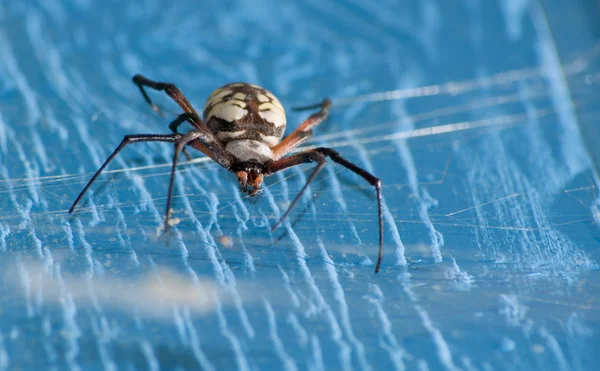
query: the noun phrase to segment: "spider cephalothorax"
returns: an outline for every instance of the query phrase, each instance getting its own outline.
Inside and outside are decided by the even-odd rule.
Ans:
[[[259,191],[264,178],[265,166],[259,162],[253,161],[247,161],[245,162],[239,162],[234,164],[230,170],[236,173],[236,175],[240,184],[240,190],[243,192],[248,192],[252,196],[256,195]],[[251,187],[249,190],[247,186]]]
[[[175,171],[180,153],[188,146],[198,150],[236,175],[242,192],[247,192],[252,196],[258,193],[262,184],[264,177],[300,164],[316,162],[317,165],[302,189],[273,228],[274,229],[283,221],[311,182],[325,165],[327,157],[357,174],[375,187],[377,194],[379,234],[379,253],[375,269],[377,273],[381,264],[383,244],[383,224],[381,200],[381,181],[373,175],[345,159],[334,150],[327,148],[315,148],[287,156],[293,149],[312,136],[312,129],[327,117],[331,103],[327,98],[319,104],[308,108],[321,108],[318,112],[313,114],[289,135],[283,138],[286,126],[285,112],[279,100],[270,92],[256,85],[241,83],[228,84],[214,91],[208,98],[204,107],[202,119],[178,88],[172,84],[152,81],[138,74],[133,79],[146,100],[157,113],[161,111],[153,104],[144,87],[166,92],[184,111],[169,126],[173,134],[151,134],[127,135],[87,184],[68,211],[72,212],[87,190],[103,170],[125,145],[135,142],[173,142],[175,147],[168,193],[165,221],[165,232],[169,227],[168,221]],[[178,128],[183,122],[188,122],[195,128],[184,134],[178,132]]]

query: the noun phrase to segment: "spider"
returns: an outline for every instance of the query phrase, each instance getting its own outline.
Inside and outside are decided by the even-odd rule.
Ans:
[[[185,149],[186,145],[201,152],[217,163],[237,176],[241,191],[254,197],[259,191],[264,177],[301,164],[316,162],[317,165],[296,197],[271,230],[275,230],[289,214],[309,185],[326,164],[327,157],[362,177],[376,189],[379,231],[379,249],[375,272],[379,271],[382,259],[383,245],[383,229],[381,183],[379,179],[360,167],[345,159],[333,149],[320,147],[285,156],[291,151],[312,136],[312,130],[328,116],[331,103],[330,99],[325,99],[319,104],[299,109],[320,109],[311,115],[293,132],[282,139],[286,126],[286,118],[284,109],[278,99],[270,92],[258,86],[245,83],[236,83],[228,84],[214,91],[207,100],[204,107],[202,120],[193,107],[179,89],[174,84],[153,81],[139,74],[133,77],[133,82],[137,85],[145,99],[158,114],[164,116],[160,110],[151,100],[144,87],[165,92],[185,111],[168,125],[173,134],[149,134],[127,135],[85,186],[74,202],[69,211],[71,213],[87,191],[105,168],[126,145],[139,142],[165,142],[174,143],[175,150],[169,184],[164,228],[167,233],[173,185],[178,159],[182,152],[190,159]],[[178,127],[185,122],[191,124],[194,128],[185,134],[178,132]]]

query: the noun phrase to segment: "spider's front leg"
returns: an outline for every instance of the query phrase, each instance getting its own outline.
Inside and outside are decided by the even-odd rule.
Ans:
[[[326,164],[326,157],[330,158],[335,162],[350,170],[364,179],[376,189],[378,212],[379,238],[379,250],[378,257],[375,269],[376,274],[379,271],[382,259],[383,249],[383,223],[382,206],[381,183],[380,179],[344,158],[334,149],[320,147],[280,159],[267,164],[268,175],[305,163],[318,162],[317,166],[307,180],[305,184],[294,200],[280,219],[273,227],[272,230],[276,229],[288,215],[293,207],[295,206],[309,185]]]
[[[91,186],[107,166],[126,145],[138,142],[166,142],[175,143],[175,152],[173,160],[172,169],[167,201],[167,208],[165,222],[165,231],[168,231],[168,218],[171,202],[171,198],[174,178],[179,156],[184,149],[186,144],[203,153],[228,170],[231,166],[233,159],[229,153],[227,153],[222,145],[211,133],[206,130],[193,130],[186,134],[175,133],[168,135],[143,134],[137,135],[127,135],[89,181],[76,199],[69,210],[71,214],[77,205]],[[189,118],[189,114],[184,113],[171,123],[174,127]]]
[[[141,142],[176,142],[181,136],[181,134],[162,135],[146,134],[141,134],[139,135],[126,135],[120,144],[107,159],[85,186],[76,199],[69,210],[69,213],[72,213],[77,205],[91,186],[102,172],[107,166],[125,146],[132,143]]]
[[[226,152],[220,143],[216,141],[212,134],[197,130],[192,130],[184,135],[180,135],[178,139],[175,142],[175,150],[173,158],[171,174],[168,191],[165,218],[164,230],[167,232],[169,228],[169,217],[172,199],[172,193],[178,159],[187,144],[193,145],[194,148],[199,149],[199,145],[204,148],[203,152],[207,151],[210,155],[209,156],[222,166],[228,169],[233,162],[233,158]]]
[[[199,129],[203,124],[202,120],[193,107],[181,91],[175,85],[171,83],[157,82],[149,79],[139,74],[138,74],[133,77],[133,82],[137,85],[145,99],[151,106],[154,111],[164,117],[162,112],[152,101],[143,86],[160,91],[165,91],[167,95],[173,99],[183,110],[186,113],[190,114],[190,118],[188,120],[193,126]]]

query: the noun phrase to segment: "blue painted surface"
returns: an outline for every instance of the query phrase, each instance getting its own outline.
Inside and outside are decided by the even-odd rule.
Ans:
[[[596,2],[489,1],[287,2],[179,2],[169,5],[149,0],[132,3],[74,0],[70,2],[3,2],[0,6],[0,267],[0,369],[438,369],[594,369],[598,362],[600,322],[600,229],[597,114],[600,50]],[[382,178],[385,203],[385,254],[381,273],[373,274],[377,237],[375,193],[360,179],[338,166],[328,166],[283,227],[271,234],[270,227],[303,184],[310,166],[293,169],[269,179],[262,195],[251,200],[239,194],[234,175],[203,159],[179,167],[173,216],[176,224],[169,239],[157,235],[165,205],[171,146],[144,143],[127,148],[110,167],[72,218],[66,212],[77,194],[126,133],[166,133],[169,120],[153,114],[129,79],[136,73],[177,84],[199,109],[214,88],[234,80],[260,84],[278,95],[285,107],[315,103],[327,95],[335,101],[331,116],[308,145],[328,145]],[[151,96],[173,118],[179,109],[159,92]],[[291,129],[307,115],[289,111],[288,122]]]

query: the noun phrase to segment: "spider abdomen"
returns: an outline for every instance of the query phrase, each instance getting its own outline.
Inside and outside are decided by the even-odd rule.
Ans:
[[[241,140],[249,140],[261,142],[269,148],[274,147],[281,139],[286,129],[286,118],[284,110],[278,99],[270,92],[258,86],[244,83],[232,83],[224,86],[214,91],[205,103],[203,114],[205,123],[211,132],[223,143]]]

